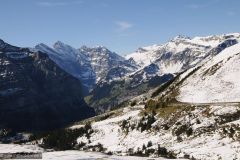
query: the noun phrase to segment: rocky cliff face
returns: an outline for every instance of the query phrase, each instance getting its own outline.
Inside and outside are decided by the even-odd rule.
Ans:
[[[87,56],[81,53],[76,49],[59,41],[53,45],[53,48],[49,47],[48,46],[44,44],[40,44],[35,47],[38,50],[48,54],[51,59],[61,68],[65,71],[78,79],[82,82],[83,86],[84,92],[87,93],[89,89],[93,87],[96,82],[96,75],[93,71],[90,63]]]
[[[137,65],[127,60],[114,52],[112,52],[105,47],[101,46],[98,46],[93,48],[89,48],[85,46],[82,46],[79,50],[81,51],[80,52],[86,55],[89,59],[93,70],[96,74],[96,83],[107,82],[112,81],[118,79],[118,80],[133,72],[137,70]]]
[[[12,46],[0,40],[0,117],[0,123],[1,127],[10,128],[17,130],[34,129],[40,130],[53,128],[62,126],[74,121],[92,116],[94,115],[94,111],[86,105],[82,95],[82,86],[80,81],[61,69],[49,58],[47,54],[40,52],[32,52],[28,49],[20,48]]]
[[[42,44],[37,45],[34,49],[47,53],[54,62],[58,64],[61,68],[70,74],[82,81],[83,85],[85,89],[86,93],[95,87],[97,83],[113,81],[113,80],[120,79],[136,70],[137,68],[136,64],[132,63],[115,53],[102,46],[92,47],[94,48],[83,46],[79,49],[76,49],[59,41],[54,44],[52,48],[46,45]]]

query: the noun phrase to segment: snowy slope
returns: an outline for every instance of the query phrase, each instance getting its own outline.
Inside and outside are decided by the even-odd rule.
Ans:
[[[236,44],[224,50],[207,62],[197,71],[184,82],[180,88],[180,95],[178,96],[178,100],[184,102],[206,103],[213,102],[240,102],[240,83],[239,79],[240,71],[240,44]]]
[[[141,150],[143,145],[147,145],[151,141],[153,145],[149,148],[156,149],[160,146],[165,148],[174,155],[179,158],[191,158],[199,160],[216,160],[220,159],[227,160],[229,159],[240,158],[240,144],[237,138],[232,138],[225,135],[229,133],[229,128],[236,126],[233,130],[237,129],[237,126],[240,122],[237,117],[225,121],[223,117],[229,115],[233,117],[240,112],[240,108],[235,104],[228,104],[224,105],[198,106],[188,111],[183,109],[182,111],[179,105],[179,110],[174,112],[165,118],[157,115],[155,116],[156,120],[152,125],[151,130],[146,130],[142,132],[134,126],[137,126],[141,120],[143,115],[139,113],[144,110],[142,105],[134,107],[129,107],[122,110],[120,115],[119,113],[115,116],[101,121],[92,123],[92,127],[94,131],[91,135],[89,139],[86,137],[78,137],[78,143],[86,143],[86,146],[93,146],[101,143],[106,150],[105,152],[111,152],[115,154],[123,155],[128,154],[131,148],[134,152]],[[185,132],[190,127],[192,131],[190,135],[186,135]],[[126,127],[122,128],[121,125],[123,121],[127,121]],[[237,136],[239,132],[235,131],[233,137]],[[182,132],[178,133],[184,125],[185,127]],[[163,129],[166,124],[170,128]],[[226,128],[226,132],[223,132],[222,128]]]
[[[0,144],[0,153],[33,152],[43,152],[43,159],[67,159],[71,160],[80,159],[103,159],[126,160],[137,159],[143,160],[152,159],[161,160],[166,158],[153,158],[157,156],[155,152],[148,157],[136,157],[128,156],[130,150],[133,152],[140,151],[144,153],[143,148],[143,144],[149,149],[156,150],[160,146],[179,159],[214,160],[240,159],[239,126],[240,122],[239,118],[240,108],[238,104],[230,103],[228,104],[219,105],[195,106],[191,105],[185,106],[175,106],[179,109],[172,111],[167,117],[161,116],[160,111],[155,117],[155,121],[149,130],[142,131],[136,128],[144,115],[140,113],[144,111],[144,106],[138,104],[133,107],[127,106],[127,107],[116,112],[111,116],[104,120],[96,121],[92,120],[92,127],[93,131],[88,138],[88,136],[82,136],[77,139],[77,143],[86,143],[84,151],[75,150],[57,151],[46,152],[41,148],[37,146],[31,145]],[[113,155],[107,155],[100,153],[92,152],[91,147],[90,147],[101,143],[104,148],[104,153],[113,153]],[[69,128],[74,129],[83,126],[75,125]],[[124,128],[122,127],[123,121],[127,122]],[[144,97],[139,96],[136,100],[139,100]],[[191,127],[191,133],[186,132]],[[153,145],[147,145],[151,141]],[[165,126],[170,126],[167,128],[163,127]],[[189,110],[185,109],[191,107]]]

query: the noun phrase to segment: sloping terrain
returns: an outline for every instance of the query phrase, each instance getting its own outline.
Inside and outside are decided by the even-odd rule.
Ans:
[[[184,81],[182,85],[180,86],[179,95],[177,98],[179,101],[186,102],[202,103],[223,102],[240,102],[240,89],[239,91],[240,85],[239,79],[240,71],[239,67],[240,65],[240,44],[236,44],[224,50],[207,62],[201,66],[202,67]]]
[[[37,139],[43,147],[47,145],[52,144],[52,147],[57,150],[62,146],[66,146],[66,144],[58,144],[51,143],[53,138],[66,143],[70,139],[67,135],[71,133],[79,133],[74,135],[75,138],[71,140],[72,148],[83,151],[102,152],[109,155],[132,156],[163,157],[168,158],[206,160],[218,160],[239,159],[240,153],[240,127],[240,107],[239,103],[209,104],[190,104],[175,102],[168,102],[158,98],[154,99],[150,98],[152,93],[148,93],[135,98],[123,108],[112,111],[80,122],[73,125],[60,132],[62,134],[50,133],[48,137],[43,136],[41,140]],[[35,140],[31,142],[36,143]],[[67,136],[61,136],[65,134]]]
[[[209,105],[204,105],[170,104],[160,107],[154,107],[148,103],[145,107],[142,105],[137,105],[133,107],[128,106],[127,108],[122,109],[101,117],[90,120],[92,124],[92,129],[89,135],[79,137],[77,140],[81,150],[86,150],[91,151],[98,150],[98,146],[102,146],[102,152],[120,155],[157,156],[193,159],[201,160],[206,159],[216,160],[221,159],[225,160],[232,159],[239,159],[240,151],[239,135],[240,131],[239,125],[240,111],[239,104]],[[81,125],[76,125],[75,129]]]
[[[85,131],[83,134],[75,135],[74,143],[72,148],[83,151],[100,152],[110,155],[131,156],[163,157],[168,158],[206,160],[218,160],[239,159],[240,151],[239,135],[240,131],[239,125],[240,113],[239,103],[214,104],[208,105],[197,105],[178,103],[163,103],[160,101],[151,99],[146,100],[146,94],[133,99],[138,102],[134,105],[128,105],[124,108],[112,111],[83,121],[67,128],[60,134],[52,133],[47,137],[42,137],[43,147],[50,143],[52,138],[56,138],[60,141],[66,142],[69,136],[60,136],[65,134],[74,133]],[[53,144],[51,147],[58,150],[60,146]]]
[[[154,88],[173,79],[175,75],[169,74],[165,74],[161,76],[155,76],[151,78],[151,79],[147,81],[142,81],[139,85],[138,82],[139,79],[135,79],[129,78],[130,79],[119,80],[113,81],[109,83],[103,83],[96,86],[92,91],[89,96],[85,97],[86,102],[91,106],[94,108],[97,113],[103,113],[118,107],[124,105],[124,103],[130,99],[135,97],[143,93],[145,93]],[[136,85],[137,82],[138,85]]]

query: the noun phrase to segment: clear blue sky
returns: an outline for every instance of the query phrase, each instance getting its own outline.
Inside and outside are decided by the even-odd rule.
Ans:
[[[212,34],[219,34],[233,32],[240,32],[240,0],[0,0],[0,38],[10,43],[15,45],[32,47],[41,42],[51,45],[56,41],[59,40],[78,48],[82,45],[94,46],[99,45],[103,45],[116,52],[122,54],[128,53],[135,50],[139,47],[154,44],[158,44],[166,41],[177,35],[198,36],[202,36]]]

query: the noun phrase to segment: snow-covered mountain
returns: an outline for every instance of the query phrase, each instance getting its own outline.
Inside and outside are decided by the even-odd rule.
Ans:
[[[210,36],[207,38],[200,38],[202,39],[215,40],[219,40],[218,43],[214,43],[214,47],[213,47],[205,53],[203,58],[195,65],[189,67],[189,69],[182,70],[175,78],[173,81],[166,85],[159,87],[158,91],[162,97],[166,97],[170,99],[174,99],[181,102],[194,103],[217,103],[236,102],[240,101],[239,95],[240,88],[239,77],[240,69],[239,71],[240,59],[239,55],[240,53],[240,36],[239,32],[234,34],[229,34],[217,36]]]
[[[174,38],[168,42],[164,44],[145,47],[140,48],[135,52],[127,55],[125,59],[130,59],[134,60],[137,64],[141,66],[139,70],[134,74],[141,74],[143,79],[148,79],[155,75],[160,75],[164,74],[169,73],[175,74],[181,72],[194,66],[203,60],[210,55],[215,56],[210,51],[214,49],[217,50],[225,45],[229,46],[237,43],[236,40],[240,38],[240,34],[236,33],[232,34],[217,35],[213,36],[191,38],[183,36],[178,36]]]
[[[51,59],[61,67],[61,68],[75,77],[81,80],[83,84],[86,88],[86,91],[88,88],[92,88],[95,83],[96,77],[96,76],[92,69],[90,62],[88,58],[85,54],[83,54],[78,50],[74,48],[59,41],[53,45],[53,48],[49,47],[48,46],[44,44],[39,44],[34,48],[48,54]]]
[[[157,76],[162,76],[165,74],[171,74],[175,75],[196,65],[207,57],[212,56],[220,52],[222,47],[225,45],[229,46],[235,44],[240,35],[237,33],[232,34],[216,35],[215,36],[199,37],[191,38],[183,36],[178,36],[164,44],[139,48],[136,52],[130,54],[125,57],[122,57],[114,52],[112,52],[105,47],[99,46],[91,48],[84,46],[78,49],[76,49],[59,41],[54,44],[52,48],[44,44],[39,44],[34,48],[48,54],[53,61],[54,61],[63,69],[77,78],[81,80],[87,91],[94,88],[96,84],[101,84],[105,82],[111,82],[116,80],[131,79],[133,80],[132,86],[137,86]]]
[[[44,44],[40,44],[35,47],[35,49],[39,50],[48,54],[52,60],[56,62],[60,67],[77,78],[81,80],[83,84],[88,90],[93,88],[97,83],[105,81],[111,81],[123,77],[137,69],[137,65],[130,61],[126,60],[122,57],[102,46],[98,46],[93,48],[89,48],[83,45],[80,49],[76,49],[59,41],[54,44],[52,48]]]
[[[96,78],[97,83],[101,81],[110,81],[118,79],[123,77],[133,72],[137,69],[137,65],[136,64],[132,62],[127,60],[114,52],[112,52],[105,47],[101,46],[98,46],[94,48],[89,48],[85,46],[83,46],[79,49],[82,54],[83,54],[87,56],[91,64],[93,70],[96,75],[97,79]]]
[[[240,33],[234,33],[232,34],[216,35],[212,36],[191,38],[180,36],[175,37],[170,41],[164,44],[160,45],[155,45],[147,47],[144,47],[133,53],[126,56],[125,58],[137,65],[137,70],[122,78],[120,82],[114,81],[107,83],[98,85],[93,91],[89,99],[89,104],[94,107],[108,109],[112,107],[114,100],[114,105],[117,105],[128,99],[130,99],[137,95],[141,94],[149,90],[170,80],[171,80],[182,72],[195,67],[200,66],[213,57],[219,54],[225,49],[238,43],[240,37]],[[98,93],[104,93],[100,97]]]

